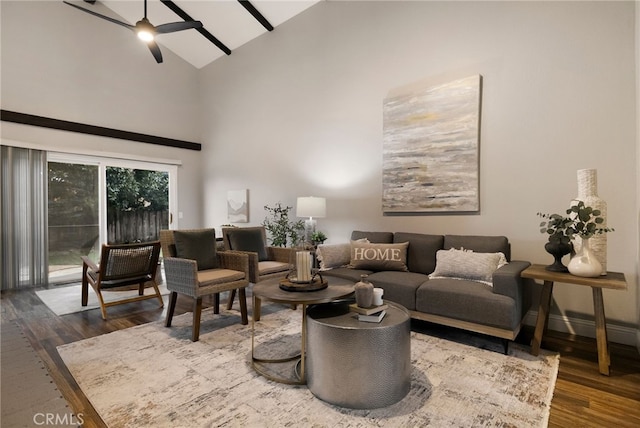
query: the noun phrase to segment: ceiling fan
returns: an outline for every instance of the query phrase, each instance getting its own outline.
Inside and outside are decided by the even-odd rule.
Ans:
[[[169,33],[191,29],[201,28],[203,24],[199,21],[183,21],[164,24],[153,26],[147,18],[147,0],[144,0],[144,17],[134,25],[106,16],[63,0],[64,3],[80,10],[108,21],[122,26],[135,32],[140,39],[146,42],[157,63],[163,63],[162,55],[159,47],[154,40],[155,35]]]

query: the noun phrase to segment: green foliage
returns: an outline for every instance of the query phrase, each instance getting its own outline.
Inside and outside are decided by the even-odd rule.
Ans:
[[[98,167],[94,165],[72,164],[53,162],[48,162],[48,200],[49,226],[55,226],[73,224],[98,225]]]
[[[269,235],[273,246],[286,247],[288,243],[293,246],[298,244],[304,233],[304,223],[302,220],[296,221],[289,220],[289,213],[293,208],[289,206],[283,207],[279,201],[274,207],[264,206],[264,209],[267,211],[268,215],[262,223]]]
[[[131,211],[135,210],[154,211],[163,211],[168,210],[168,182],[169,178],[167,173],[163,172],[114,167],[108,167],[106,172],[107,176],[107,202],[109,211]]]
[[[583,201],[578,201],[566,210],[566,216],[555,214],[536,213],[537,215],[547,220],[540,223],[540,232],[548,234],[550,242],[558,242],[569,243],[575,234],[583,239],[587,239],[597,234],[612,232],[616,229],[598,226],[604,223],[604,219],[601,215],[601,211],[585,205]]]
[[[315,231],[311,236],[311,238],[312,242],[317,243],[323,243],[327,238],[327,236],[321,231]]]

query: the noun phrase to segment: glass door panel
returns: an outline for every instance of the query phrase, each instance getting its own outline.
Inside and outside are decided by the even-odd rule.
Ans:
[[[107,240],[108,244],[143,242],[159,240],[159,230],[169,228],[169,172],[161,171],[115,167],[106,167],[107,208]]]
[[[48,227],[49,249],[49,281],[53,283],[80,279],[82,265],[81,256],[87,256],[96,262],[99,255],[100,242],[99,209],[99,165],[94,165],[70,163],[48,162]]]

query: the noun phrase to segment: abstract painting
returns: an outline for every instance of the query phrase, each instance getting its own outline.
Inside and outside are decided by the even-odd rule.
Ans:
[[[232,223],[244,223],[248,222],[248,189],[244,189],[242,190],[229,190],[227,196],[227,200],[228,220]]]
[[[475,212],[479,211],[479,153],[481,86],[482,79],[479,74],[447,83],[426,88],[407,94],[386,98],[383,107],[383,191],[382,201],[384,213]]]

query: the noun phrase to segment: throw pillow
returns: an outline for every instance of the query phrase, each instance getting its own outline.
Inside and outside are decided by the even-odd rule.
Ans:
[[[216,252],[216,241],[214,228],[198,231],[174,231],[173,233],[176,250],[176,257],[194,260],[197,262],[198,270],[214,269],[219,267]]]
[[[351,241],[350,267],[357,269],[365,269],[377,271],[389,270],[402,271],[407,271],[406,259],[409,242],[389,244],[377,244],[354,241]]]
[[[316,256],[319,262],[320,270],[328,270],[332,268],[346,265],[350,263],[351,249],[351,243],[344,243],[342,244],[319,244],[316,250]]]
[[[503,253],[477,253],[470,250],[458,249],[453,248],[448,250],[439,250],[436,254],[436,267],[433,273],[429,275],[430,279],[441,277],[470,280],[492,285],[492,275],[497,269],[507,263],[506,258]]]
[[[263,261],[268,260],[268,256],[265,242],[264,242],[262,230],[258,228],[238,228],[227,232],[229,236],[229,242],[231,249],[237,251],[254,252],[258,253],[258,260]]]

